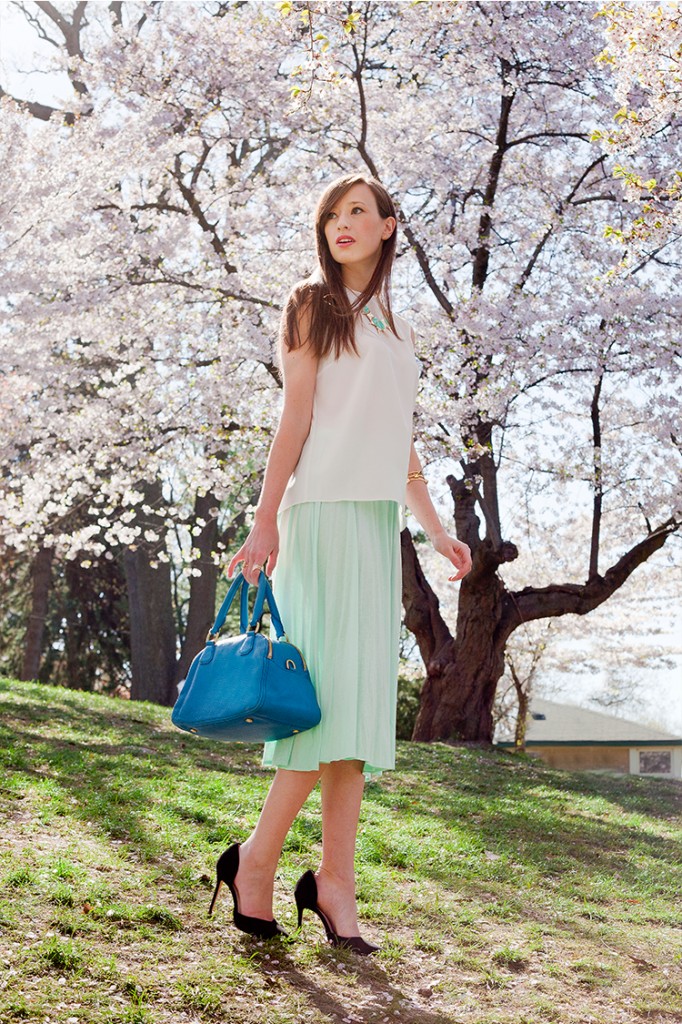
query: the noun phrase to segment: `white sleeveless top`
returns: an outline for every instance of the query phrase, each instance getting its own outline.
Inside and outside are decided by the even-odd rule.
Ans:
[[[359,355],[344,351],[337,360],[332,352],[318,363],[310,430],[280,503],[279,511],[305,501],[373,500],[394,500],[400,505],[400,528],[405,526],[404,508],[414,413],[421,364],[415,355],[413,327],[403,317],[393,314],[398,338],[389,329],[378,331],[364,314],[356,317],[355,340]],[[369,303],[371,314],[382,317],[377,300],[374,296]],[[360,293],[346,289],[352,302]]]

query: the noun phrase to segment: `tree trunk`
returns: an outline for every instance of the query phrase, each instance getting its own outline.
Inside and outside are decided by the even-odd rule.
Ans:
[[[504,649],[509,632],[501,627],[507,616],[507,593],[497,573],[501,562],[514,560],[519,553],[513,545],[503,542],[495,546],[491,540],[479,538],[480,521],[476,513],[476,503],[481,497],[469,481],[448,476],[447,480],[455,501],[455,514],[458,536],[471,546],[473,560],[472,570],[461,583],[456,638],[451,635],[426,591],[421,570],[416,571],[409,558],[410,541],[403,544],[403,585],[410,593],[404,600],[406,610],[405,625],[416,634],[427,673],[412,739],[418,741],[451,741],[491,744],[493,728],[492,710],[497,684],[504,671]]]
[[[197,496],[195,500],[194,518],[205,520],[205,525],[194,542],[200,556],[191,565],[201,570],[201,577],[191,577],[187,624],[185,636],[175,675],[176,684],[185,678],[192,660],[205,643],[206,636],[215,616],[217,582],[222,570],[213,563],[212,555],[218,549],[218,542],[229,549],[246,519],[246,505],[256,505],[261,489],[264,470],[258,476],[255,484],[243,509],[233,517],[225,530],[219,536],[216,517],[211,515],[211,510],[219,505],[216,496],[210,493],[204,496]],[[228,553],[224,562],[230,561]]]
[[[145,700],[164,705],[170,705],[175,701],[176,632],[173,612],[170,565],[161,561],[155,569],[151,563],[165,547],[164,541],[149,541],[141,538],[136,546],[124,549],[123,562],[128,593],[132,671],[131,700]],[[142,527],[142,538],[147,529],[163,536],[165,529],[164,520],[153,512],[147,514],[140,511],[136,524]],[[153,509],[163,507],[164,502],[160,482],[139,484],[145,495],[145,503]]]
[[[31,603],[25,639],[23,660],[20,675],[21,680],[37,679],[41,662],[43,641],[52,576],[53,548],[41,547],[34,560],[31,571]]]
[[[78,596],[78,566],[72,562],[65,567],[66,596],[61,620],[65,623],[64,637],[65,681],[67,688],[89,690],[93,689],[94,680],[81,659],[81,645],[88,642],[87,632],[83,635],[88,616]]]
[[[521,685],[517,685],[515,680],[515,686],[518,704],[515,728],[515,749],[521,752],[525,752],[526,746],[526,738],[530,700],[530,693]]]
[[[201,576],[191,578],[186,632],[181,654],[176,671],[176,683],[184,679],[194,657],[203,647],[215,613],[217,581],[220,570],[214,563],[212,556],[215,551],[218,537],[217,521],[211,510],[219,504],[214,494],[195,497],[195,517],[205,521],[205,525],[198,536],[194,540],[194,547],[199,551],[199,557],[192,562],[192,567],[201,570]]]
[[[497,574],[499,562],[493,555],[492,546],[484,542],[476,552],[474,569],[461,583],[456,638],[450,638],[426,665],[427,673],[413,736],[418,741],[462,741],[485,744],[492,743],[493,724],[492,710],[497,684],[504,672],[504,652],[508,634],[501,627],[506,611],[506,591]]]
[[[547,646],[543,643],[537,643],[533,651],[530,668],[524,679],[517,670],[512,657],[508,655],[506,659],[508,669],[511,677],[517,700],[517,710],[515,726],[515,749],[521,752],[525,752],[528,721],[533,684],[542,655]]]

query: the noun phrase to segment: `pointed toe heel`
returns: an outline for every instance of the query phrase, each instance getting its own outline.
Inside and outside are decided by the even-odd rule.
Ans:
[[[298,928],[302,926],[303,911],[308,909],[315,913],[321,920],[329,943],[338,948],[348,948],[361,955],[366,956],[379,951],[380,947],[366,941],[360,936],[345,937],[338,935],[329,919],[319,906],[317,896],[317,883],[313,872],[309,869],[301,877],[297,883],[294,891],[294,895],[298,913]]]
[[[222,853],[217,862],[216,867],[216,885],[207,915],[212,916],[222,884],[226,884],[230,890],[233,901],[233,922],[240,931],[261,939],[269,939],[278,936],[286,936],[287,932],[281,927],[275,919],[267,920],[245,915],[240,912],[238,897],[234,883],[239,867],[239,844],[235,843]]]

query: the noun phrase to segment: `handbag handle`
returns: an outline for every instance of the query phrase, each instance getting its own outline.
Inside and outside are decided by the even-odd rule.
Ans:
[[[240,633],[254,631],[257,622],[263,613],[264,602],[267,597],[271,621],[275,628],[276,634],[278,640],[286,637],[271,588],[265,572],[261,570],[256,598],[250,622],[248,620],[248,596],[250,584],[244,577],[241,571],[237,574],[226,595],[217,614],[215,621],[207,637],[207,642],[215,640],[223,626],[228,612],[240,586],[241,586],[240,617]]]
[[[252,629],[257,621],[263,613],[263,606],[266,599],[267,599],[270,614],[270,619],[275,628],[276,634],[278,640],[284,637],[288,642],[270,584],[265,572],[261,571],[258,584],[258,588],[249,629]]]
[[[248,606],[249,585],[244,578],[241,590],[240,611],[240,633],[246,633],[249,619]]]
[[[240,616],[240,633],[246,633],[249,619],[248,610],[248,595],[249,587],[241,572],[240,572],[232,583],[226,596],[220,608],[213,626],[207,636],[207,642],[215,640],[224,623],[228,612],[239,588],[241,585]]]

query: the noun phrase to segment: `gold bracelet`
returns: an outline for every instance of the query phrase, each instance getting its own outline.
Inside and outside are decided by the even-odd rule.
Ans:
[[[408,485],[410,481],[419,479],[426,483],[425,478],[421,470],[409,473],[408,472],[407,479]]]

